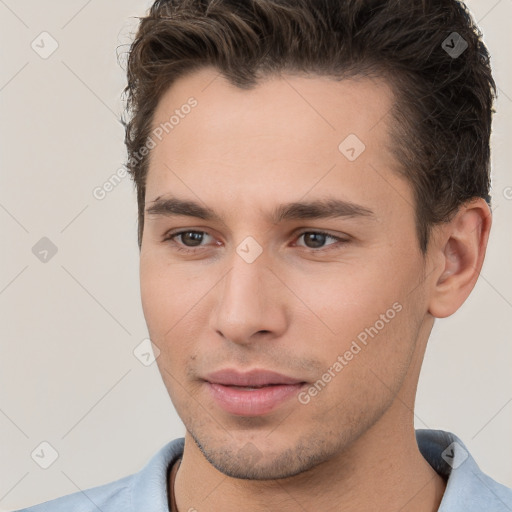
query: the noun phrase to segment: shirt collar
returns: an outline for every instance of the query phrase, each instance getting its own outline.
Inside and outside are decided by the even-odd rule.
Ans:
[[[155,454],[139,472],[135,474],[130,487],[130,498],[133,512],[169,512],[168,499],[168,472],[175,460],[183,454],[184,444],[184,438],[178,438],[168,443]]]
[[[438,512],[468,512],[485,510],[490,511],[512,511],[512,490],[498,483],[483,473],[465,445],[455,434],[441,430],[420,429],[416,431],[416,439],[421,453],[437,473],[444,477],[448,482]]]

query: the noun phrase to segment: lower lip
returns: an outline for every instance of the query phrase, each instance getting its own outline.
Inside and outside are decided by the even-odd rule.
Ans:
[[[252,390],[248,390],[230,386],[206,382],[209,391],[218,405],[227,412],[232,414],[244,416],[259,416],[270,412],[291,397],[296,396],[304,384],[302,383],[291,385],[277,385],[264,387]]]

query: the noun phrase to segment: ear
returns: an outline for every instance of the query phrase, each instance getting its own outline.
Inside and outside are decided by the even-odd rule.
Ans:
[[[433,276],[432,288],[430,298],[428,311],[436,318],[448,317],[458,310],[470,294],[476,283],[482,267],[492,222],[491,211],[483,197],[469,201],[459,208],[458,212],[450,222],[440,225],[440,231],[433,244],[433,258],[439,271]]]

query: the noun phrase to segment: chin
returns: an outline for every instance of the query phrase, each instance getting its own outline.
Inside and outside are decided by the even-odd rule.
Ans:
[[[312,439],[295,442],[293,446],[284,447],[278,452],[274,446],[271,453],[260,449],[250,441],[243,443],[241,448],[236,448],[234,440],[230,447],[226,439],[213,444],[211,438],[204,443],[199,442],[192,434],[195,443],[207,461],[220,472],[229,477],[245,480],[275,480],[289,478],[305,472],[333,457],[337,447],[327,442],[322,443]],[[222,444],[221,449],[214,447],[215,444]]]

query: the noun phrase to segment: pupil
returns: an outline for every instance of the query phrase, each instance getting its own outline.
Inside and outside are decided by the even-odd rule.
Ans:
[[[325,243],[325,239],[326,235],[318,233],[307,233],[305,236],[305,242],[308,238],[309,237],[320,237],[320,240],[316,239],[316,244],[318,245],[315,245],[315,241],[313,239],[313,247],[320,247]]]
[[[198,232],[187,232],[181,236],[184,237],[190,241],[194,242],[198,242],[196,244],[192,243],[192,245],[200,245],[201,241],[202,234]],[[182,241],[186,242],[185,240]]]

